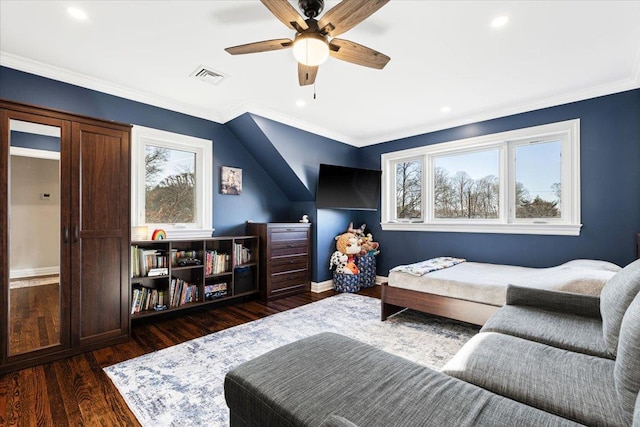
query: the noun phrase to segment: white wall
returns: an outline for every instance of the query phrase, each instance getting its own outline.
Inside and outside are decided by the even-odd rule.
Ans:
[[[11,155],[10,193],[11,197],[10,218],[10,278],[16,278],[59,273],[60,241],[60,194],[59,161],[25,157]],[[41,193],[49,193],[51,197],[47,200],[41,200]]]

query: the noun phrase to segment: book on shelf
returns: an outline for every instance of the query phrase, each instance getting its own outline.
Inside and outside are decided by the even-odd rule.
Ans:
[[[245,264],[251,261],[251,251],[246,247],[239,243],[235,243],[234,254],[234,265],[238,265]]]
[[[168,275],[168,268],[164,267],[160,268],[153,268],[149,270],[147,276],[150,277],[154,277],[159,276]]]
[[[194,302],[198,301],[198,285],[189,283],[181,279],[177,278],[172,278],[170,286],[170,307],[177,307],[183,304]]]
[[[160,290],[143,287],[132,289],[132,299],[131,314],[135,314],[143,311],[152,310],[159,306],[164,306],[164,291]]]
[[[158,249],[140,247],[136,245],[131,247],[131,273],[132,277],[144,277],[148,276],[150,271],[152,270],[161,268],[168,269],[168,259],[164,250]],[[168,274],[168,271],[163,274]]]
[[[223,297],[227,295],[227,283],[223,282],[221,283],[209,284],[205,285],[204,290],[204,296],[207,301]]]
[[[229,255],[225,253],[220,253],[216,250],[207,250],[205,256],[205,275],[220,274],[229,271],[228,265],[229,261]]]

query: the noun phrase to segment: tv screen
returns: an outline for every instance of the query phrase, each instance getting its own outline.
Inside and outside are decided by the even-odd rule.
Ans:
[[[316,196],[316,208],[363,210],[377,210],[379,202],[381,179],[381,171],[324,164],[320,164],[319,175]]]

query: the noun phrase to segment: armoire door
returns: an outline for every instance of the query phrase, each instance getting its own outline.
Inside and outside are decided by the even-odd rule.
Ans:
[[[129,335],[129,287],[128,280],[130,217],[129,191],[130,173],[130,134],[128,130],[102,127],[98,124],[73,122],[72,127],[72,168],[71,172],[72,224],[72,315],[71,319],[72,333],[72,344],[82,347],[105,343]]]
[[[0,346],[1,350],[0,365],[25,363],[38,358],[46,360],[49,356],[70,350],[70,271],[69,208],[70,194],[63,190],[70,185],[68,170],[70,154],[71,125],[68,121],[27,112],[2,109],[0,113],[0,161],[2,165],[0,180],[0,196],[2,200],[0,212],[2,250],[0,251],[2,268],[0,292],[1,320]]]

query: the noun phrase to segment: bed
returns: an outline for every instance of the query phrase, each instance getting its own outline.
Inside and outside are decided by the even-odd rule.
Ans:
[[[464,262],[419,276],[401,271],[390,271],[387,282],[382,284],[382,320],[406,308],[476,324],[481,326],[506,301],[506,288],[508,284],[592,295],[599,295],[604,283],[622,268],[616,265],[605,261],[580,259],[567,262],[558,266],[546,268],[533,268],[473,262]]]

